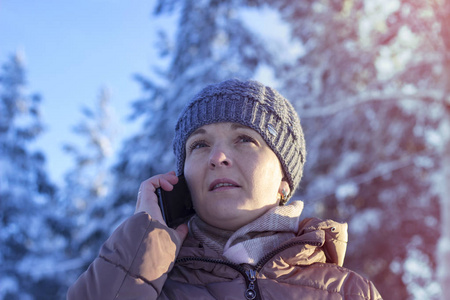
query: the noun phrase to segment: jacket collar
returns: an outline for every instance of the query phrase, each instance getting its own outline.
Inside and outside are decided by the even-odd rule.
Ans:
[[[333,263],[341,266],[343,265],[348,241],[348,227],[347,223],[341,223],[331,220],[327,220],[323,221],[316,218],[309,218],[302,221],[299,226],[298,237],[301,237],[311,239],[320,242],[322,250],[324,251],[326,258],[326,262]]]
[[[316,262],[323,262],[332,263],[341,266],[343,265],[348,241],[348,225],[345,223],[341,223],[330,220],[322,220],[315,218],[309,218],[302,220],[299,224],[299,228],[296,237],[284,243],[281,247],[292,244],[294,246],[279,251],[285,261],[293,265],[297,265],[310,264]],[[225,259],[215,251],[201,243],[190,234],[189,234],[181,249],[179,257],[209,257],[219,259]],[[302,245],[301,248],[294,245]]]

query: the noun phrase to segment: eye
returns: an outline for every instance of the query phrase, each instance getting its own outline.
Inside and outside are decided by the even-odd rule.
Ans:
[[[189,148],[188,148],[190,152],[191,152],[196,149],[207,147],[209,146],[207,145],[206,141],[202,140],[198,140],[193,142],[189,145]]]
[[[255,139],[247,135],[240,135],[238,138],[238,142],[243,143],[255,143],[255,144],[257,143]]]

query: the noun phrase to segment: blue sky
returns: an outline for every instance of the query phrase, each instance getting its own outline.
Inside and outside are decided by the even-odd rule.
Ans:
[[[152,13],[156,0],[132,0],[128,1],[112,0],[42,0],[36,1],[14,0],[0,0],[0,63],[3,64],[16,50],[24,54],[27,74],[29,92],[41,94],[43,101],[41,106],[46,130],[37,141],[36,146],[45,152],[47,159],[47,165],[51,178],[58,183],[62,182],[63,175],[73,163],[71,157],[62,151],[62,145],[68,142],[74,142],[82,147],[82,141],[73,133],[72,128],[79,123],[82,117],[81,110],[82,106],[93,107],[103,86],[110,90],[112,105],[120,125],[118,136],[119,142],[137,128],[126,121],[127,116],[131,113],[130,103],[141,96],[141,86],[133,79],[133,75],[138,73],[148,77],[155,65],[165,65],[158,56],[155,48],[156,34],[160,29],[168,30],[172,35],[176,27],[176,16],[155,17]],[[244,19],[254,31],[276,41],[275,45],[294,53],[302,50],[300,46],[291,42],[287,45],[289,30],[279,19],[277,14],[265,11],[262,18],[260,10],[244,10],[239,13],[245,14]],[[263,18],[265,23],[270,22],[270,26],[257,26]],[[271,79],[263,73],[260,77],[269,83]]]
[[[77,1],[53,0],[26,1],[22,0],[0,0],[0,63],[4,63],[10,55],[18,51],[24,53],[27,73],[29,92],[40,93],[43,99],[42,108],[46,131],[38,140],[37,146],[46,153],[49,172],[53,180],[60,181],[64,172],[72,164],[71,158],[62,151],[62,145],[77,138],[70,129],[79,122],[82,116],[80,110],[83,105],[93,107],[102,87],[107,87],[111,93],[111,101],[121,126],[119,138],[126,136],[128,129],[125,120],[131,111],[129,103],[140,96],[140,87],[131,77],[136,73],[147,75],[158,59],[154,47],[157,29],[165,26],[164,21],[151,15],[155,1],[133,0],[128,1],[110,0],[81,0]]]

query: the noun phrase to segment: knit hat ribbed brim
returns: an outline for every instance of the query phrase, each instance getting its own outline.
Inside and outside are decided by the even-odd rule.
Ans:
[[[216,84],[207,86],[188,103],[180,115],[176,125],[173,146],[175,155],[177,159],[177,173],[182,175],[186,156],[185,146],[187,138],[199,127],[210,124],[224,122],[238,123],[249,127],[258,132],[277,156],[280,161],[291,190],[289,197],[294,193],[301,179],[306,155],[304,136],[298,115],[290,103],[275,90],[255,81],[243,81],[232,79]]]

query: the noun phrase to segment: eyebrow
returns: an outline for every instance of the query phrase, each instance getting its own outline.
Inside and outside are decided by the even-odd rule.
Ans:
[[[250,129],[251,131],[251,128],[247,126],[237,123],[232,123],[231,125],[231,129],[235,130],[238,129]]]
[[[243,129],[250,129],[251,131],[251,128],[247,126],[237,123],[233,123],[231,124],[231,128],[232,130]],[[188,139],[192,137],[193,136],[202,134],[206,134],[207,133],[205,129],[201,128],[197,128],[188,138]]]
[[[206,132],[206,130],[202,128],[199,128],[197,129],[189,136],[187,140],[188,140],[192,137],[196,135],[205,134]]]

